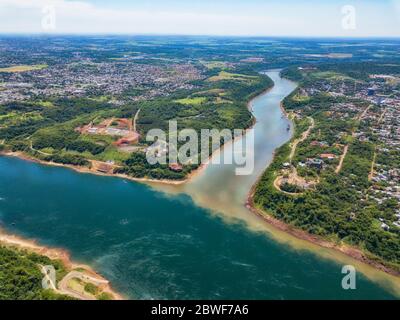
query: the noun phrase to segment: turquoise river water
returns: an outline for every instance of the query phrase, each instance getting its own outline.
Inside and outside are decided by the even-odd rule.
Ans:
[[[255,169],[253,175],[236,177],[233,165],[210,165],[189,183],[181,186],[147,185],[117,178],[78,173],[66,168],[46,166],[14,158],[0,157],[0,226],[10,233],[37,240],[40,244],[63,248],[70,252],[73,260],[88,264],[111,281],[113,287],[128,298],[141,299],[369,299],[397,299],[400,294],[399,279],[392,277],[334,251],[321,248],[276,230],[247,210],[244,205],[248,191],[271,160],[275,149],[290,139],[292,132],[287,130],[290,123],[283,115],[279,105],[282,99],[295,89],[295,84],[280,78],[278,71],[271,71],[267,74],[275,81],[275,87],[252,101],[251,106],[257,120],[255,127]],[[343,264],[353,264],[357,270],[357,289],[348,291],[341,289],[342,271]]]

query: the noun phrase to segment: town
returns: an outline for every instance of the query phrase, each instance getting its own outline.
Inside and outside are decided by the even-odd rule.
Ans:
[[[169,136],[189,128],[200,136],[203,130],[257,132],[255,148],[264,152],[254,153],[254,172],[241,178],[249,188],[228,189],[231,180],[243,184],[234,176],[230,176],[230,167],[209,179],[216,188],[197,188],[194,199],[205,203],[205,208],[228,211],[234,206],[240,213],[246,208],[286,231],[332,248],[349,248],[356,258],[385,270],[399,270],[400,237],[400,65],[397,60],[400,44],[392,43],[381,59],[381,42],[334,42],[279,39],[194,38],[188,41],[178,37],[88,36],[33,37],[3,37],[0,42],[0,151],[6,166],[26,165],[9,157],[17,157],[50,166],[68,168],[79,172],[124,179],[110,193],[117,192],[115,208],[134,199],[126,212],[135,211],[141,192],[126,196],[121,202],[120,187],[140,188],[141,184],[129,184],[129,180],[166,185],[172,190],[183,190],[185,184],[207,175],[208,168],[213,171],[213,162],[203,166],[196,157],[208,159],[219,146],[232,140],[219,139],[221,144],[194,153],[193,159],[176,159],[168,153],[176,148]],[[130,228],[129,218],[121,217],[112,226]],[[21,222],[10,213],[10,223],[17,228]],[[103,202],[101,208],[87,211],[88,216],[107,207]],[[164,138],[150,132],[154,130],[167,133]],[[106,213],[107,218],[114,219],[112,207]],[[52,183],[52,175],[44,175],[44,179]],[[188,140],[178,142],[177,149],[186,144]],[[176,129],[170,130],[171,121],[176,122]],[[149,161],[148,154],[161,161]],[[257,181],[249,195],[250,185]],[[60,179],[61,189],[66,180]],[[7,182],[8,170],[4,170]]]
[[[339,64],[330,64],[315,66],[307,65],[285,69],[282,74],[301,83],[297,90],[284,100],[283,105],[295,126],[293,139],[277,151],[274,162],[267,170],[257,188],[255,195],[255,203],[283,220],[314,234],[333,237],[339,242],[345,239],[351,243],[364,246],[378,259],[382,257],[390,260],[392,256],[391,245],[396,243],[400,232],[400,79],[398,68],[374,64],[368,65],[360,63],[344,67]]]

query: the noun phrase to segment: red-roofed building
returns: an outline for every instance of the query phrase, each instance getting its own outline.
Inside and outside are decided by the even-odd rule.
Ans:
[[[170,164],[169,168],[173,171],[177,172],[181,172],[183,170],[183,166],[181,164],[177,163],[174,163]]]

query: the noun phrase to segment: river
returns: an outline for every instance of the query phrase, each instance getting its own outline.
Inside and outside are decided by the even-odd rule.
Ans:
[[[236,176],[233,165],[210,165],[189,183],[181,186],[146,185],[117,178],[80,174],[65,168],[47,166],[7,157],[0,157],[0,223],[8,232],[35,239],[45,245],[64,248],[70,252],[73,260],[89,264],[111,281],[114,288],[128,298],[143,299],[324,299],[394,299],[400,295],[399,280],[334,251],[321,248],[276,230],[246,209],[244,205],[248,191],[271,160],[275,149],[290,139],[292,133],[286,129],[290,123],[282,114],[279,103],[295,88],[295,84],[280,78],[278,70],[267,73],[275,82],[274,88],[253,100],[251,106],[257,120],[255,131],[255,170],[250,176]],[[341,269],[344,264],[353,264],[357,270],[357,290],[344,291],[341,287]]]

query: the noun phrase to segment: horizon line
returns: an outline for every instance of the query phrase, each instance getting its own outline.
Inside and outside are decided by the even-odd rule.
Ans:
[[[231,34],[233,35],[209,34],[178,34],[170,33],[172,34],[162,33],[106,33],[102,32],[98,33],[56,33],[48,32],[50,33],[40,32],[4,32],[0,31],[0,36],[81,36],[85,37],[96,36],[139,36],[180,37],[204,37],[227,38],[253,38],[276,39],[330,39],[353,40],[400,40],[400,36],[350,36],[320,35],[322,36],[314,35],[298,35],[300,36],[292,35],[239,35]]]

